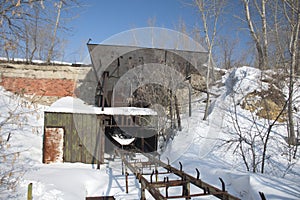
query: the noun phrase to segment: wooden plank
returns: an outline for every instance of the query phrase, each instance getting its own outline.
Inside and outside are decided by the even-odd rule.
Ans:
[[[83,115],[82,122],[83,127],[82,134],[84,135],[86,144],[85,154],[86,158],[86,163],[92,164],[93,162],[93,143],[95,143],[94,133],[95,131],[95,126],[91,120],[92,120],[92,116],[90,115]]]
[[[101,129],[100,142],[99,152],[100,154],[100,163],[102,163],[103,165],[104,161],[105,145],[105,128],[103,122],[102,124],[102,119],[100,116],[98,119],[98,123],[96,124],[98,124],[102,127],[98,127]]]
[[[77,114],[73,114],[73,118],[76,130],[79,137],[79,149],[80,153],[79,158],[80,162],[85,163],[86,161],[86,157],[85,153],[86,149],[85,147],[86,143],[86,136],[87,135],[83,134],[83,115]]]
[[[68,119],[68,115],[64,113],[65,114],[59,114],[58,117],[60,121],[64,121],[64,123],[61,123],[65,125],[64,145],[64,162],[70,162],[71,160],[71,147],[72,141],[71,134],[72,128],[70,126],[70,122],[71,124],[69,117]]]

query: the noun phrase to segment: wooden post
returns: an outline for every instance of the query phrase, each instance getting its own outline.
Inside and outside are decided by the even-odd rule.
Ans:
[[[165,189],[166,191],[165,190],[166,194],[165,193],[166,197],[167,199],[168,197],[168,190],[169,186],[166,185]]]
[[[122,166],[122,175],[124,175],[124,163],[122,158],[121,168]]]
[[[107,71],[106,70],[103,74],[102,79],[103,77],[102,87],[102,91],[103,89],[102,94],[102,99],[101,97],[102,102],[101,100],[102,111],[104,110],[105,102],[105,101],[107,98],[107,89],[106,91],[107,85],[107,77],[109,76],[109,72]]]
[[[126,188],[126,192],[128,195],[128,177],[129,173],[127,171],[125,174]]]
[[[184,182],[183,188],[183,192],[184,194],[182,195],[187,196],[191,195],[190,194],[190,182],[186,182],[185,184]],[[186,197],[186,200],[191,199],[190,197]]]
[[[102,165],[104,162],[105,146],[105,125],[104,123],[100,123],[102,124],[101,130],[102,129],[100,137],[100,149],[99,147],[100,151],[100,160]]]
[[[177,95],[174,96],[175,102],[175,108],[177,120],[178,126],[178,130],[181,131],[182,130],[181,123],[180,113],[178,104],[178,100],[176,96]]]
[[[28,186],[28,191],[27,200],[32,200],[33,199],[32,194],[32,185],[34,184],[30,183]]]
[[[141,184],[141,200],[146,200],[145,195],[145,187],[142,181]]]
[[[156,164],[155,166],[155,174],[156,182],[158,182],[158,172]]]

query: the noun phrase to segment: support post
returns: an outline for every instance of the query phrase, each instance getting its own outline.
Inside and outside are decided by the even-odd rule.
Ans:
[[[145,195],[145,187],[142,181],[141,186],[141,200],[146,200]]]
[[[187,200],[191,199],[191,197],[187,197],[190,195],[190,182],[185,182],[187,183],[184,183],[183,187],[184,185],[184,189],[183,193],[184,191],[184,196],[187,196],[186,199]]]
[[[109,76],[109,72],[107,71],[106,70],[103,74],[102,90],[102,94],[101,103],[102,111],[104,110],[105,102],[105,101],[107,97],[107,89],[106,91],[107,85],[107,77]]]
[[[157,166],[155,166],[155,174],[156,182],[158,182],[158,173]]]
[[[32,185],[34,184],[30,183],[28,186],[28,191],[27,200],[32,200],[33,199],[32,192]]]
[[[190,104],[192,104],[191,100],[192,98],[191,94],[192,96],[191,87],[191,79],[189,79],[189,83],[188,87],[189,93],[189,117],[193,116],[192,115],[192,105]]]
[[[174,96],[175,102],[175,108],[177,120],[178,126],[178,130],[181,131],[182,130],[181,123],[180,113],[179,109],[178,100],[176,96],[177,95]]]
[[[124,175],[124,165],[123,158],[121,163],[122,171],[122,175]]]
[[[128,177],[129,173],[127,172],[126,171],[125,176],[126,188],[126,192],[128,195]]]
[[[169,186],[166,185],[165,189],[166,191],[166,198],[168,198],[168,190]]]

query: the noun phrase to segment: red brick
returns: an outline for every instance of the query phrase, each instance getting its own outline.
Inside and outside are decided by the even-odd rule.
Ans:
[[[73,80],[63,79],[33,79],[29,78],[9,77],[2,77],[2,82],[0,82],[0,85],[4,87],[7,90],[12,92],[28,94],[34,94],[44,96],[55,96],[59,97],[70,96],[75,96],[74,92],[76,84],[77,83]]]

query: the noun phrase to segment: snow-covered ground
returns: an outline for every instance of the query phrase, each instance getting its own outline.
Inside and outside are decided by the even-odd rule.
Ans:
[[[177,133],[173,140],[169,142],[162,155],[162,160],[166,162],[168,158],[174,167],[179,167],[178,161],[182,162],[184,171],[191,174],[196,175],[195,167],[201,172],[201,179],[220,188],[221,184],[218,178],[220,177],[226,182],[226,190],[242,199],[256,200],[260,198],[258,192],[264,192],[267,199],[300,199],[300,170],[299,153],[297,153],[296,159],[288,160],[288,148],[284,140],[286,129],[283,124],[278,123],[274,127],[268,144],[267,159],[264,174],[248,172],[236,146],[238,144],[227,142],[236,138],[232,114],[232,103],[235,103],[240,126],[242,130],[253,130],[253,116],[249,110],[244,110],[235,102],[240,102],[244,94],[269,86],[259,83],[260,71],[249,67],[243,67],[233,71],[224,77],[225,87],[215,89],[219,95],[212,104],[212,108],[208,121],[203,121],[203,104],[199,102],[193,104],[192,118],[183,113],[182,118],[183,131]],[[43,118],[43,110],[47,108],[32,104],[6,91],[0,87],[0,123],[12,113],[11,119],[0,128],[2,141],[6,141],[10,134],[9,140],[0,150],[0,174],[7,172],[7,180],[17,183],[14,188],[6,188],[4,184],[0,184],[0,199],[26,199],[28,183],[33,183],[33,199],[71,199],[83,199],[88,196],[113,196],[117,199],[140,199],[139,183],[133,175],[129,175],[129,195],[125,191],[125,178],[122,174],[120,159],[112,161],[108,159],[106,164],[100,165],[100,170],[96,170],[92,165],[77,163],[42,164]],[[266,121],[255,117],[262,133],[268,125]],[[261,147],[254,147],[258,154],[256,159],[260,159]],[[259,160],[257,168],[262,165]],[[147,198],[151,199],[148,193]]]

